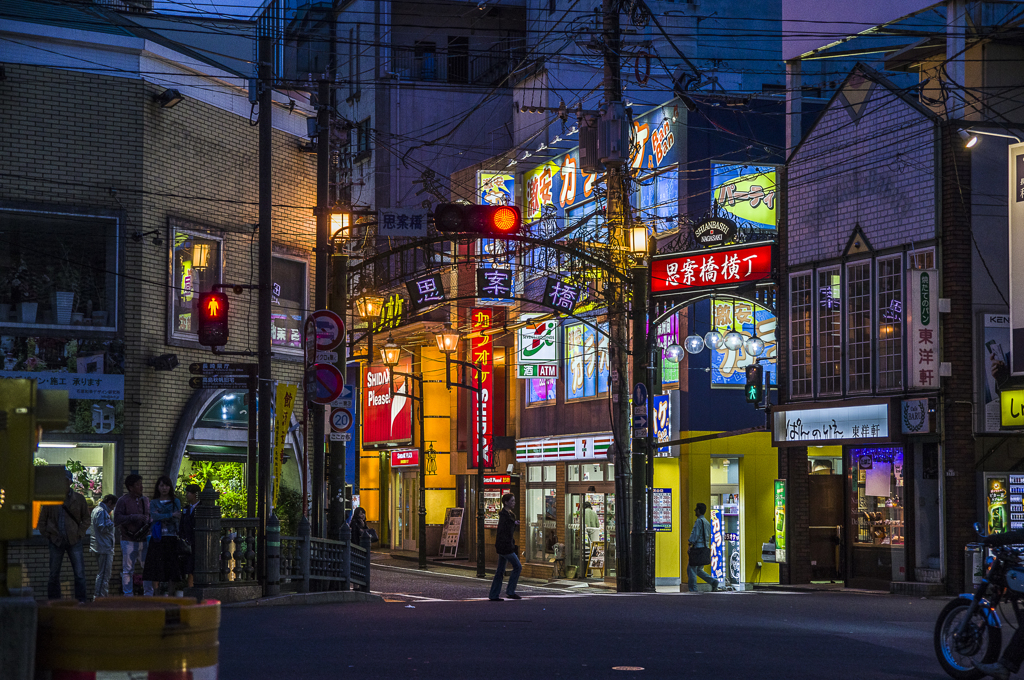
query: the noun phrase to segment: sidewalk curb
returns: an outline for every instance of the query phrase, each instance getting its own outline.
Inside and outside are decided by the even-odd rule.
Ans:
[[[260,598],[222,605],[222,608],[232,608],[266,606],[330,604],[350,602],[375,602],[383,603],[384,599],[380,595],[358,591],[329,591],[325,592],[303,593],[289,593],[271,597]]]

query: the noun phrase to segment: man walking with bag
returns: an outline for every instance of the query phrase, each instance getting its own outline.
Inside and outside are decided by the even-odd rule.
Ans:
[[[500,510],[495,547],[498,554],[498,563],[489,594],[489,601],[503,601],[500,595],[506,563],[512,563],[512,572],[510,576],[506,593],[508,598],[516,600],[521,599],[515,592],[522,567],[517,554],[517,547],[514,542],[514,535],[520,523],[513,512],[516,504],[515,496],[509,492],[502,496],[503,508]]]
[[[703,567],[711,563],[711,556],[710,551],[712,528],[710,522],[705,518],[706,508],[705,503],[698,503],[695,508],[696,519],[689,538],[688,561],[687,571],[688,577],[688,591],[697,592],[696,581],[698,577],[711,585],[712,592],[717,591],[719,583],[717,579],[706,573]]]

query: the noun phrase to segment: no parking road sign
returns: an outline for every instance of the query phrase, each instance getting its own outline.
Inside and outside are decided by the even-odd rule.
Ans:
[[[329,404],[340,396],[344,386],[344,379],[340,370],[333,365],[317,363],[307,369],[305,377],[305,389],[306,397],[310,402],[318,404]]]

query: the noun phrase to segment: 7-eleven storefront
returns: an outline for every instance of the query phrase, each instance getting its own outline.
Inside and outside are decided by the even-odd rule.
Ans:
[[[522,480],[520,506],[522,552],[525,575],[547,579],[557,575],[594,580],[615,580],[615,513],[614,472],[607,453],[613,441],[610,432],[559,437],[518,440],[516,451],[516,463]]]

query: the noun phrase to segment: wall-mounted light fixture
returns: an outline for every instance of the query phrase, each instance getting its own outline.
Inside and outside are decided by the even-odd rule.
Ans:
[[[154,97],[154,101],[163,108],[172,108],[182,101],[184,97],[178,90],[169,88]]]

